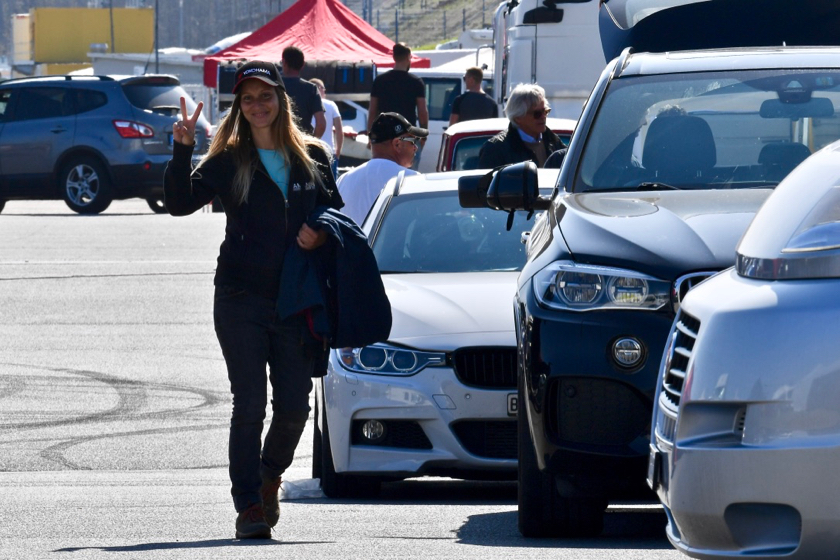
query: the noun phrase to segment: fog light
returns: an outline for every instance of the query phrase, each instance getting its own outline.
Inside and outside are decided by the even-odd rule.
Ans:
[[[383,423],[377,420],[367,420],[362,426],[362,434],[368,443],[376,443],[384,439],[385,433],[385,427]]]
[[[613,356],[615,360],[621,367],[630,368],[637,366],[641,363],[643,356],[643,351],[641,343],[637,340],[632,338],[623,338],[616,341],[613,345]]]

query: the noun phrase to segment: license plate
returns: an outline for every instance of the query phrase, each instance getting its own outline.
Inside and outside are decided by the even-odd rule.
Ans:
[[[647,481],[650,488],[655,491],[661,483],[661,467],[662,455],[652,444],[650,447]]]
[[[507,395],[507,410],[509,416],[516,416],[518,412],[518,393],[511,393]]]

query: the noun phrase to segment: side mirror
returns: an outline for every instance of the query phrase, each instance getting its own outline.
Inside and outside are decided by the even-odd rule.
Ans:
[[[488,206],[487,201],[487,191],[493,176],[493,171],[484,175],[472,175],[459,177],[458,182],[458,187],[459,203],[462,208],[485,208]]]
[[[521,210],[547,210],[550,206],[550,198],[539,196],[538,173],[536,163],[529,161],[516,164],[512,164],[492,171],[484,175],[461,176],[458,181],[459,205],[464,208],[491,208],[504,211]]]
[[[530,211],[547,209],[550,205],[550,199],[539,197],[538,169],[535,163],[531,161],[505,166],[497,172],[490,183],[486,196],[488,205],[492,208],[505,211],[520,210]]]

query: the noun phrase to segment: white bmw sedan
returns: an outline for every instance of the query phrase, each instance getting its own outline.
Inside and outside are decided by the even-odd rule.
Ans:
[[[517,464],[517,358],[512,301],[518,274],[526,259],[524,241],[535,220],[523,212],[514,214],[511,231],[506,230],[508,215],[488,208],[466,209],[459,206],[458,177],[480,173],[443,173],[396,178],[385,187],[363,225],[375,255],[392,308],[393,326],[387,342],[364,347],[331,350],[327,375],[316,383],[313,478],[320,478],[323,491],[330,497],[374,495],[384,481],[431,475],[470,479],[515,479]],[[543,184],[554,184],[558,170],[541,170]]]

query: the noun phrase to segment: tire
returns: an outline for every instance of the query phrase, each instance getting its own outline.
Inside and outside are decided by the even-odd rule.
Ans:
[[[377,478],[349,475],[336,473],[333,461],[326,412],[325,410],[321,412],[322,416],[321,444],[319,452],[320,458],[320,477],[321,487],[325,495],[330,498],[371,498],[379,494],[381,483]],[[314,464],[315,454],[313,448],[313,472],[315,468]]]
[[[322,434],[319,425],[321,420],[319,414],[318,398],[316,395],[314,406],[314,428],[313,441],[312,464],[312,479],[322,479]]]
[[[150,197],[146,199],[146,201],[149,207],[154,213],[159,214],[166,214],[167,210],[165,205],[163,199],[158,197]]]
[[[109,206],[113,199],[112,185],[106,169],[99,161],[91,157],[77,157],[70,161],[62,168],[59,178],[59,185],[63,198],[70,209],[80,214],[99,214]]]
[[[573,537],[595,537],[603,531],[603,517],[607,504],[604,500],[598,497],[584,497],[566,498],[559,495],[553,475],[541,472],[538,467],[535,450],[528,425],[523,377],[520,370],[519,381],[519,411],[517,416],[518,438],[518,527],[521,534],[528,538]]]

